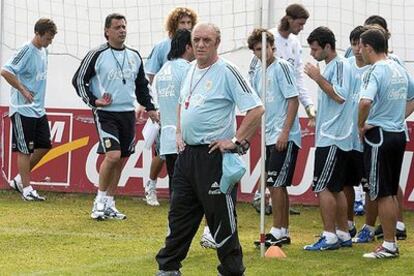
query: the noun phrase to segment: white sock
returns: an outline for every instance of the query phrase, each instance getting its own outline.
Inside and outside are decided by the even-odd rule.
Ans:
[[[30,185],[28,186],[23,188],[23,195],[26,196],[32,191],[33,191],[33,187]]]
[[[17,183],[22,184],[22,181],[21,176],[22,175],[18,174],[14,177],[14,179]]]
[[[355,227],[355,225],[354,221],[352,221],[348,220],[348,229],[351,230]]]
[[[115,205],[114,197],[112,196],[107,196],[105,197],[106,199],[107,206],[114,207]]]
[[[288,237],[289,236],[289,232],[288,228],[283,228],[282,226],[281,231],[282,238],[283,237]]]
[[[383,242],[382,246],[387,249],[391,251],[396,251],[397,247],[395,242],[391,242],[383,241]]]
[[[336,234],[339,239],[343,241],[347,241],[347,240],[351,239],[350,233],[347,230],[346,232],[341,230],[336,230]]]
[[[106,197],[107,193],[107,191],[100,191],[98,188],[96,199],[99,200],[100,200]]]
[[[156,188],[157,180],[153,180],[149,178],[149,179],[144,185],[144,187],[146,191],[150,188],[154,188],[154,189]]]
[[[371,225],[364,224],[362,228],[363,230],[364,228],[370,231],[371,234],[372,232],[372,235],[375,231],[375,227],[373,226],[369,226]]]
[[[278,228],[272,227],[270,231],[268,232],[271,233],[276,239],[280,239],[282,236],[282,232],[280,228]]]
[[[401,230],[399,231],[403,231],[405,230],[405,226],[404,222],[398,221],[397,221],[396,225],[396,229]]]
[[[355,196],[355,201],[361,201],[361,203],[363,199],[362,194],[363,193],[361,183],[359,186],[355,187],[354,186]]]
[[[325,231],[324,230],[322,234],[326,239],[328,244],[332,244],[337,242],[338,240],[338,238],[336,234],[331,232]]]

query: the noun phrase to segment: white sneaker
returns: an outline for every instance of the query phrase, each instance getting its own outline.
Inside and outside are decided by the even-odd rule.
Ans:
[[[204,232],[201,237],[200,244],[202,247],[207,248],[213,249],[217,249],[217,246],[215,241],[210,232]]]
[[[33,190],[31,191],[27,194],[26,195],[22,194],[22,198],[26,201],[44,201],[47,199],[44,197],[39,195],[36,190]]]
[[[22,183],[18,183],[15,179],[13,179],[8,182],[10,187],[12,188],[21,194],[23,194],[23,187]]]
[[[107,206],[107,207],[104,212],[104,214],[107,218],[111,218],[121,220],[123,220],[127,218],[127,216],[119,211],[115,206],[115,204],[112,205],[114,206]]]
[[[100,200],[95,199],[92,210],[91,217],[92,219],[101,220],[105,220],[107,217],[105,215],[106,202],[102,199]]]
[[[158,206],[160,205],[157,199],[157,196],[156,187],[150,184],[150,182],[149,180],[145,186],[144,185],[146,201],[148,205],[153,206]]]

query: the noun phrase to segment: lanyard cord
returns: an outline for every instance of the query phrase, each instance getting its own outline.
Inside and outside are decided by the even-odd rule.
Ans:
[[[126,55],[126,49],[124,49],[124,53],[122,62],[122,66],[118,60],[115,56],[113,49],[111,47],[111,52],[116,62],[117,66],[120,70],[122,75],[122,81],[125,86],[126,82],[124,75],[123,69],[125,61]]]

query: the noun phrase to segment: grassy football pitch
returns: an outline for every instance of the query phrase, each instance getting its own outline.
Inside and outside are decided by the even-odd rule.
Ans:
[[[167,228],[167,217],[168,205],[167,201],[161,201],[161,207],[148,207],[141,198],[117,197],[117,207],[127,215],[128,219],[124,221],[108,221],[98,222],[89,218],[94,195],[46,193],[48,200],[42,203],[22,201],[17,193],[10,191],[0,191],[0,275],[154,275],[158,268],[154,257],[163,244]],[[401,257],[393,260],[367,260],[362,258],[362,254],[375,248],[378,242],[327,252],[306,252],[302,249],[304,245],[315,241],[315,235],[321,232],[321,225],[318,209],[313,207],[297,207],[301,212],[301,216],[291,216],[291,232],[292,244],[283,248],[287,256],[287,259],[261,259],[259,250],[253,246],[253,240],[258,239],[259,225],[259,216],[250,205],[241,203],[237,205],[240,240],[242,244],[247,275],[414,275],[414,237],[412,233],[414,212],[405,212],[405,219],[408,230],[408,240],[399,242]],[[181,270],[184,275],[216,275],[217,258],[214,250],[201,248],[199,242],[203,227],[200,227]],[[266,231],[271,226],[271,218],[266,216]],[[363,218],[357,217],[357,227],[363,225]]]

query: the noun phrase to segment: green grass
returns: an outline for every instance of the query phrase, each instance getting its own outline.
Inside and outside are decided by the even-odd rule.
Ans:
[[[154,275],[158,268],[154,257],[163,244],[167,228],[167,217],[168,205],[166,201],[161,201],[161,207],[156,208],[147,206],[141,198],[117,197],[117,207],[128,215],[127,221],[109,221],[97,222],[89,218],[93,195],[47,193],[47,202],[23,202],[18,194],[10,191],[0,191],[0,275]],[[321,231],[321,224],[317,207],[298,207],[302,214],[298,216],[291,216],[291,231],[292,244],[283,248],[288,258],[282,260],[261,258],[259,250],[255,249],[252,242],[258,238],[259,217],[249,204],[238,204],[239,235],[242,244],[247,275],[365,275],[369,274],[384,275],[414,275],[414,237],[410,231],[408,240],[400,242],[400,258],[393,260],[366,260],[362,258],[362,253],[373,250],[377,242],[329,252],[304,252],[303,246],[316,240],[314,236]],[[215,251],[201,248],[198,244],[202,230],[201,226],[182,268],[183,275],[216,275],[216,267],[218,263]],[[409,230],[414,217],[413,212],[405,212],[405,218]],[[271,221],[270,217],[266,217],[266,230],[270,228]],[[357,218],[358,227],[363,224],[362,218]]]

